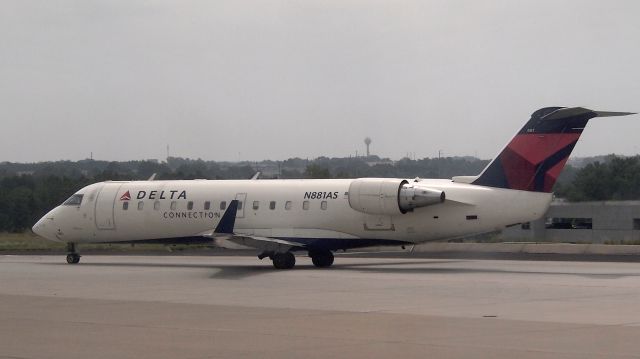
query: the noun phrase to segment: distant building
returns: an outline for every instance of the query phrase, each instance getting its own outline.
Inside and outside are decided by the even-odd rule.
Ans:
[[[561,201],[554,201],[543,218],[537,221],[507,228],[499,236],[505,241],[524,241],[590,243],[631,243],[640,242],[640,201],[613,201],[591,202],[578,202],[574,203]]]
[[[387,158],[383,159],[380,159],[375,156],[374,155],[371,161],[366,161],[366,164],[371,167],[371,166],[382,165],[391,165],[391,166],[395,165],[396,162]]]

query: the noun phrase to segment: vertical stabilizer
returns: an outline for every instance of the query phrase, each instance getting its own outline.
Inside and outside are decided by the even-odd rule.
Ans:
[[[601,112],[579,107],[570,108],[562,107],[547,107],[534,112],[529,120],[504,149],[485,169],[472,184],[501,188],[540,192],[551,192],[557,179],[589,120],[596,117],[621,116],[633,114],[626,112]]]

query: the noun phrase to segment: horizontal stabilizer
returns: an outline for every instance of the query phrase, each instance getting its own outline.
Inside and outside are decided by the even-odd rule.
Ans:
[[[597,111],[581,107],[574,107],[572,108],[563,108],[559,109],[541,117],[541,120],[553,120],[566,119],[580,116],[584,115],[589,114],[591,118],[596,117],[605,117],[624,116],[636,114],[631,112],[619,112]]]
[[[454,176],[453,178],[452,176],[452,181],[458,183],[472,183],[480,176]]]
[[[593,112],[597,114],[597,117],[610,117],[621,116],[634,115],[638,113],[630,112],[611,112],[599,111],[595,111]]]

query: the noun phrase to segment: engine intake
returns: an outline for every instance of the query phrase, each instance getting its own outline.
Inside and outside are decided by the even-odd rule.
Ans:
[[[412,211],[416,208],[437,204],[444,202],[446,197],[444,192],[439,190],[426,187],[417,183],[410,183],[406,180],[398,179],[384,179],[370,178],[368,179],[358,179],[353,181],[349,188],[349,204],[353,209],[364,213],[382,215],[394,215],[403,214]]]

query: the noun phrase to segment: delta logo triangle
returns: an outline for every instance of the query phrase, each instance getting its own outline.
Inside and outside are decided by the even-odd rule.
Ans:
[[[131,200],[130,192],[128,191],[126,191],[120,198],[121,201],[125,201],[126,199],[126,201]]]

